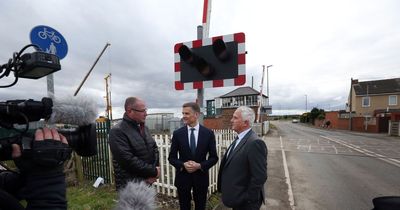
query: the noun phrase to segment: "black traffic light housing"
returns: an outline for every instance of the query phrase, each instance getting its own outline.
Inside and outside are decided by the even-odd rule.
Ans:
[[[175,45],[175,86],[176,90],[204,88],[206,81],[209,87],[220,87],[232,85],[243,85],[245,82],[245,67],[244,32],[236,34],[216,37],[184,43],[179,43]],[[227,80],[232,80],[235,82],[228,84]],[[185,83],[190,85],[184,85]]]
[[[195,67],[198,72],[199,73],[206,78],[210,78],[212,77],[214,73],[214,69],[204,58],[199,56],[195,53],[192,52],[186,45],[182,45],[179,49],[179,54],[181,58],[182,62],[183,61],[190,66],[185,67],[188,68],[189,70],[187,72],[189,75],[193,69],[189,69]],[[194,75],[197,76],[199,75]]]

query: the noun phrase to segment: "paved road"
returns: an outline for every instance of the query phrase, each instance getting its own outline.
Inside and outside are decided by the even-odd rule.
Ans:
[[[276,126],[278,130],[272,130],[272,134],[265,138],[269,149],[268,162],[268,171],[269,177],[266,185],[267,193],[267,209],[301,209],[308,210],[333,209],[365,210],[373,208],[371,201],[374,197],[388,195],[400,195],[400,139],[382,134],[369,134],[318,129],[288,122],[273,121],[272,124]]]

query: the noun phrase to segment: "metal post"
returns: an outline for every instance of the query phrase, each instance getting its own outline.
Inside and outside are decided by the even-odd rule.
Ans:
[[[269,105],[270,96],[269,93],[269,78],[268,71],[269,67],[272,67],[272,65],[268,65],[270,66],[267,66],[267,97],[268,95],[267,105]]]
[[[202,88],[198,89],[197,90],[197,102],[200,108],[201,113],[199,119],[199,123],[202,124],[203,124],[204,115],[203,112],[204,105],[203,107],[204,97],[204,89]],[[203,26],[199,25],[198,27],[197,25],[197,39],[199,39],[199,40],[203,38]]]
[[[48,97],[53,98],[55,97],[54,84],[54,76],[52,72],[51,74],[47,75],[47,89]]]
[[[305,110],[306,114],[308,109],[307,108],[307,93],[305,96]]]
[[[274,65],[268,65],[267,68],[267,97],[268,95],[267,105],[269,106],[270,95],[269,94],[269,78],[268,71],[269,67],[272,67]]]
[[[200,40],[204,38],[208,38],[209,36],[209,27],[211,11],[211,6],[212,0],[204,0],[203,11],[202,25],[197,26],[197,39]],[[197,102],[199,105],[201,112],[201,114],[199,118],[199,124],[203,124],[204,115],[203,113],[204,105],[203,107],[204,99],[204,90],[202,87],[201,89],[197,89]]]
[[[264,79],[265,65],[262,65],[263,68],[262,77],[260,88],[259,104],[257,112],[257,116],[256,121],[258,124],[261,120],[260,121],[261,116],[260,111],[261,113],[262,100],[263,98],[262,97],[263,87]]]

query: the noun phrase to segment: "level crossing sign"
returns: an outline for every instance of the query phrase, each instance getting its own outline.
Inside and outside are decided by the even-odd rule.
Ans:
[[[237,33],[227,35],[219,36],[175,44],[174,51],[174,58],[175,90],[211,88],[230,86],[237,86],[244,85],[246,80],[245,65],[245,58],[246,54],[245,47],[245,33]]]

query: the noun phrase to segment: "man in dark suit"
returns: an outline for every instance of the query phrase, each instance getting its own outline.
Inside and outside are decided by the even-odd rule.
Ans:
[[[264,184],[267,178],[267,149],[266,145],[251,128],[253,124],[255,117],[254,111],[250,107],[241,106],[235,111],[231,120],[233,130],[235,130],[238,136],[228,149],[221,161],[218,177],[218,189],[222,194],[222,200],[225,206],[232,208],[235,210],[259,210],[264,200]]]
[[[210,130],[199,124],[198,119],[200,115],[200,110],[199,105],[193,102],[183,104],[182,108],[183,120],[186,125],[174,131],[168,160],[176,169],[175,186],[177,187],[180,207],[181,210],[190,210],[192,197],[191,190],[193,190],[193,198],[196,210],[205,210],[209,183],[209,177],[208,170],[217,163],[218,159],[216,151],[216,145],[214,133]]]

